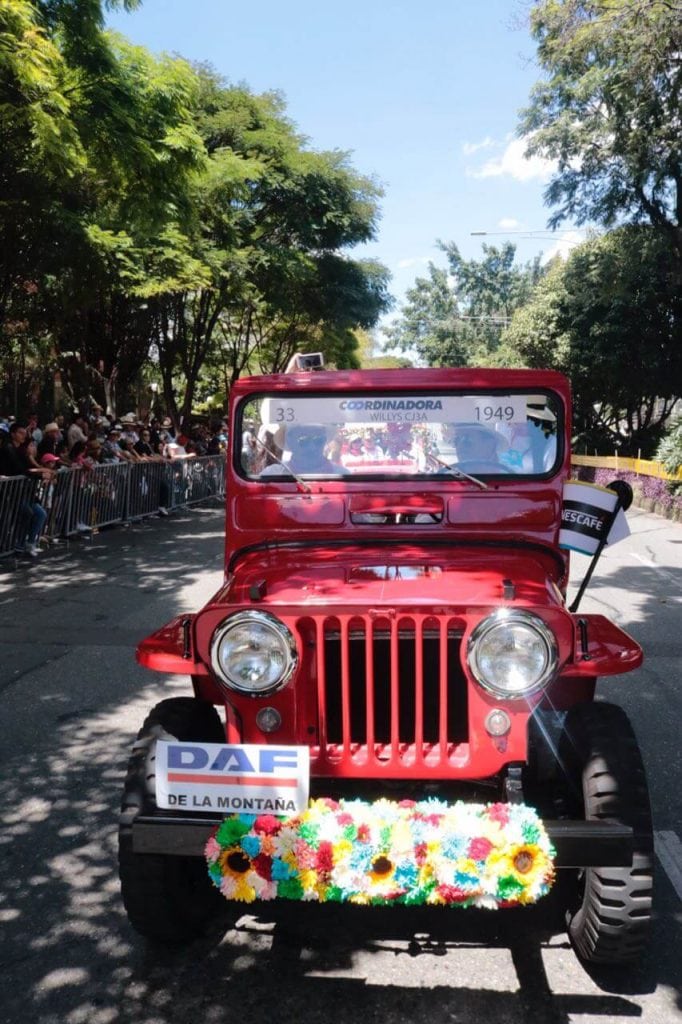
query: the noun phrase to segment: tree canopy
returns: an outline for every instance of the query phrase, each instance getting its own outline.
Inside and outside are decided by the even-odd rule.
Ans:
[[[622,222],[649,223],[665,233],[678,265],[678,280],[682,280],[682,14],[678,0],[537,0],[531,12],[531,31],[537,43],[538,60],[546,76],[532,90],[529,105],[522,115],[519,131],[529,139],[528,152],[557,161],[557,170],[546,191],[546,202],[552,209],[550,224],[554,227],[571,217],[579,224],[591,221],[609,227]]]
[[[195,220],[191,232],[191,251],[199,261],[198,276],[175,288],[162,276],[159,289],[154,268],[149,268],[143,289],[150,298],[156,319],[156,341],[168,407],[173,403],[173,381],[179,370],[186,383],[178,414],[189,415],[200,370],[208,362],[219,368],[219,377],[227,386],[246,370],[281,371],[297,348],[308,347],[324,350],[329,360],[340,366],[356,365],[354,328],[372,326],[388,303],[386,270],[377,263],[353,261],[345,251],[375,234],[380,190],[374,182],[354,170],[346,153],[312,151],[286,116],[279,95],[256,96],[244,87],[229,86],[208,67],[196,69],[200,87],[196,118],[208,155],[206,170],[198,177],[194,193]]]
[[[0,151],[0,357],[15,375],[42,344],[43,358],[34,365],[59,369],[73,401],[93,390],[115,411],[118,395],[136,379],[143,365],[160,370],[168,412],[188,416],[206,362],[221,366],[225,385],[245,371],[282,369],[294,349],[311,342],[341,366],[357,364],[355,329],[371,327],[388,304],[387,271],[378,262],[352,260],[351,247],[375,237],[381,188],[353,168],[347,153],[314,151],[297,132],[278,93],[256,96],[245,86],[230,86],[206,66],[193,67],[180,58],[158,57],[104,29],[101,0],[6,0],[0,8],[0,103],[4,144]],[[120,7],[133,8],[137,0],[121,0]]]
[[[574,392],[574,428],[576,443],[634,454],[653,451],[678,397],[682,370],[682,349],[679,344],[679,327],[682,303],[670,262],[668,245],[662,234],[647,226],[628,226],[585,243],[574,250],[566,262],[557,259],[538,286],[530,302],[517,311],[503,338],[503,351],[508,364],[556,368],[569,376]]]
[[[386,331],[389,345],[403,351],[412,351],[428,366],[463,366],[493,363],[501,336],[514,311],[527,301],[535,284],[541,276],[540,258],[521,266],[515,264],[516,248],[511,242],[498,246],[482,245],[483,257],[479,260],[464,260],[455,243],[438,244],[447,257],[447,270],[430,263],[428,278],[418,278],[413,288],[407,292],[407,300],[398,318]]]

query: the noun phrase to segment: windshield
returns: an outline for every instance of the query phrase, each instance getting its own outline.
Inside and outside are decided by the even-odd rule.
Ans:
[[[561,404],[553,394],[434,393],[394,394],[364,392],[359,394],[284,394],[255,396],[244,403],[240,411],[241,431],[235,439],[241,472],[251,479],[299,477],[405,476],[468,473],[478,476],[515,474],[527,477],[551,473],[557,462]]]

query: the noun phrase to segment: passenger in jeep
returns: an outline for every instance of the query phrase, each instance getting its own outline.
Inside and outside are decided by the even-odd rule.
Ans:
[[[342,466],[332,462],[326,455],[327,437],[324,427],[316,425],[294,426],[287,431],[284,446],[285,451],[291,452],[290,459],[286,463],[295,474],[344,474],[346,470]],[[281,466],[276,463],[267,467],[261,472],[260,476],[281,475]]]
[[[504,438],[494,430],[482,424],[474,423],[462,423],[453,425],[450,434],[450,439],[454,445],[457,458],[457,465],[464,468],[469,467],[473,472],[477,467],[481,471],[490,470],[499,465],[499,472],[507,472],[506,468],[499,462],[498,455],[506,446]]]

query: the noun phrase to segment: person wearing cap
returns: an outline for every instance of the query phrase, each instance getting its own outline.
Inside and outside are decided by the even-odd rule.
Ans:
[[[498,471],[503,472],[507,471],[498,459],[498,455],[505,446],[505,439],[494,430],[482,424],[473,422],[467,423],[452,424],[449,438],[454,445],[456,456],[456,464],[466,470],[468,466],[472,472]]]
[[[359,433],[349,438],[347,450],[342,453],[341,458],[342,465],[347,466],[352,466],[360,464],[365,461],[364,456],[365,454],[364,449],[363,438]]]
[[[138,421],[133,413],[127,413],[121,420],[122,431],[121,434],[121,444],[130,450],[139,442]]]
[[[38,445],[37,451],[39,462],[44,454],[55,454],[57,442],[62,438],[62,434],[57,422],[53,421],[46,424],[43,429],[43,435],[41,440]]]
[[[121,434],[121,424],[114,424],[109,430],[102,445],[101,452],[101,461],[107,463],[129,462],[133,461],[131,457],[121,449],[119,442]]]
[[[105,416],[103,407],[97,403],[92,403],[90,409],[89,420],[91,431],[96,431],[104,435],[110,424],[110,420]]]

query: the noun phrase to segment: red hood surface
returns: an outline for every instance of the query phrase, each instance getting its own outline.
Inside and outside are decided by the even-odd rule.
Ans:
[[[336,605],[370,608],[387,605],[406,608],[483,606],[509,601],[517,606],[556,606],[562,603],[556,585],[562,573],[552,554],[534,546],[474,545],[455,548],[426,548],[393,544],[382,553],[374,547],[370,550],[319,545],[292,550],[284,548],[252,553],[240,561],[225,586],[212,600],[211,605],[231,604],[265,608],[325,608]]]

